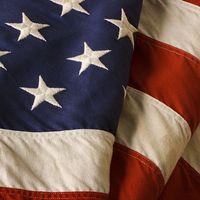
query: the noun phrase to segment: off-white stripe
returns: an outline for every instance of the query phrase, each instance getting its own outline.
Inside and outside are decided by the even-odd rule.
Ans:
[[[189,143],[184,152],[183,157],[199,174],[200,172],[200,124],[198,128],[199,129],[197,129]]]
[[[199,45],[200,41],[200,33],[199,29],[200,25],[200,9],[199,7],[181,0],[144,0],[143,5],[140,23],[139,26],[139,30],[146,35],[155,39],[171,45],[181,49],[187,52],[192,54],[200,59],[200,49]]]
[[[148,158],[156,164],[160,169],[164,177],[165,181],[167,181],[178,160],[181,156],[190,138],[191,133],[188,125],[184,119],[170,108],[165,105],[152,97],[144,93],[130,87],[128,87],[127,92],[119,125],[117,135],[117,142],[130,148],[140,153]]]
[[[13,131],[0,129],[0,186],[5,187],[9,187],[37,191],[59,192],[66,191],[91,191],[108,193],[109,189],[109,175],[114,137],[109,133],[103,131],[93,130],[80,130],[56,132],[37,133]]]

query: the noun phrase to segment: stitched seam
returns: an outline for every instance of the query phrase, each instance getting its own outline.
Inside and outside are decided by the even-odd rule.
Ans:
[[[196,6],[193,4],[183,1],[179,0],[180,1],[176,0],[161,0],[157,3],[164,4],[166,8],[167,6],[169,10],[170,8],[170,4],[174,6],[175,5],[176,5],[175,9],[180,8],[178,7],[182,8],[181,7],[185,9],[185,10],[181,10],[181,12],[179,14],[181,13],[182,15],[185,11],[186,10],[190,12],[191,13],[196,12],[196,14],[200,14],[200,10],[198,6]],[[200,49],[196,44],[195,47],[193,41],[188,47],[194,47],[192,48],[199,51]],[[152,2],[151,0],[151,5],[156,2],[154,0],[153,3]],[[153,6],[155,5],[151,6],[151,7],[155,7]],[[196,54],[195,52],[192,53]],[[166,9],[167,8],[163,9],[166,10]],[[197,28],[197,26],[194,27]],[[170,44],[173,45],[175,44]],[[186,49],[189,50],[188,48]],[[194,55],[197,56],[199,55]],[[177,2],[174,2],[175,1]],[[179,43],[180,45],[180,42]]]
[[[56,200],[73,199],[86,199],[90,198],[95,199],[102,199],[106,198],[107,194],[90,194],[89,192],[87,193],[83,192],[83,194],[79,193],[80,194],[71,194],[74,192],[69,192],[69,194],[63,194],[64,195],[77,195],[75,196],[69,197],[63,196],[65,197],[44,197],[44,194],[40,194],[40,193],[36,195],[42,195],[39,197],[40,196],[35,196],[35,197],[31,194],[23,194],[23,192],[31,192],[29,191],[19,190],[13,189],[9,188],[11,189],[5,189],[5,191],[0,191],[0,195],[1,194],[16,195],[17,193],[17,195],[32,199],[48,199],[48,200],[52,199]],[[55,194],[50,192],[50,195],[54,195]],[[58,195],[63,195],[61,194],[63,193],[58,193]],[[83,196],[78,196],[80,195],[85,195]],[[16,191],[11,191],[11,190],[15,190]],[[37,191],[36,193],[38,193]],[[48,195],[47,193],[46,195]]]
[[[180,6],[186,9],[193,11],[198,11],[196,12],[200,13],[200,8],[195,5],[188,2],[179,0],[180,1],[176,0],[177,1],[173,0],[174,1],[167,1],[178,6]],[[162,0],[162,2],[166,2],[163,0]]]
[[[181,167],[186,167],[186,168],[193,173],[189,174],[192,175],[194,177],[199,179],[200,181],[200,175],[189,163],[185,160],[183,159],[185,158],[181,158],[179,162],[178,161],[178,165],[183,166]]]
[[[195,6],[199,6],[198,7],[200,6],[200,2],[196,2],[193,0],[183,0],[186,2]]]
[[[159,49],[163,49],[171,53],[173,53],[177,55],[181,56],[185,58],[193,63],[197,69],[199,69],[200,61],[198,58],[187,52],[183,50],[173,46],[157,40],[145,35],[141,33],[138,34],[138,39],[141,40],[146,43],[150,44],[151,46],[155,46],[161,48]],[[199,66],[196,66],[197,65]]]
[[[146,99],[145,98],[145,103],[155,106],[157,109],[163,111],[169,118],[173,119],[185,129],[187,130],[185,131],[190,133],[186,135],[191,135],[191,133],[189,126],[185,120],[177,113],[175,111],[168,107],[164,104],[156,99],[134,88],[130,87],[126,88],[132,93],[129,93],[130,96],[134,95],[138,97],[144,96]],[[188,140],[189,140],[190,136],[189,136]]]
[[[103,198],[104,200],[104,197],[67,197],[61,198],[63,197],[59,198],[50,198],[46,197],[48,198],[40,197],[32,197],[24,195],[19,195],[24,197],[27,198],[35,200],[33,199],[38,199],[45,200],[43,199],[52,200],[63,200],[68,199],[66,200],[73,199],[71,200],[76,199],[76,200],[81,199],[79,200],[83,199],[87,199],[91,200],[91,198],[94,199],[102,199]],[[1,191],[0,193],[3,194]],[[12,194],[15,195],[15,193]]]
[[[29,190],[21,189],[6,187],[0,187],[0,193],[5,191],[9,193],[9,194],[13,192],[14,190],[15,194],[17,191],[19,194],[22,193],[34,193],[35,196],[37,194],[42,195],[56,195],[56,196],[61,195],[68,196],[68,195],[81,196],[79,195],[84,196],[88,195],[91,196],[107,196],[107,194],[105,193],[93,191],[74,191],[76,192],[71,191],[65,192],[66,191],[62,192],[49,192],[37,191],[33,191]]]
[[[97,134],[99,139],[110,139],[114,141],[114,137],[111,133],[102,131],[97,131],[99,132],[93,131],[96,133],[92,133],[90,130],[86,135],[85,132],[88,132],[84,130],[83,133],[80,132],[76,130],[74,131],[68,131],[67,129],[65,134],[64,132],[66,131],[44,132],[29,132],[24,131],[20,132],[21,131],[8,130],[0,129],[0,136],[6,137],[13,136],[21,138],[21,137],[25,135],[26,137],[37,138],[48,138],[50,139],[54,137],[60,138],[58,137],[71,138],[76,138],[81,136],[84,138],[97,138]],[[4,132],[9,132],[8,135],[4,135],[3,136]]]
[[[126,147],[122,147],[124,146],[118,143],[115,144],[115,145],[118,151],[121,151],[122,153],[127,155],[133,158],[134,158],[139,161],[146,166],[152,171],[156,173],[158,175],[162,177],[163,177],[161,172],[160,170],[152,161],[145,157],[141,154],[131,149],[127,148],[127,150],[123,149]],[[138,156],[135,156],[127,152],[128,151],[130,151],[137,155]]]
[[[120,151],[121,152],[125,155],[127,155],[137,160],[142,164],[148,168],[153,172],[152,175],[158,182],[158,187],[159,187],[161,191],[162,189],[163,188],[165,183],[164,178],[159,168],[150,160],[139,153],[131,149],[127,148],[124,146],[118,143],[115,143],[116,150]],[[131,151],[133,153],[137,155],[136,157],[127,152],[127,151]]]

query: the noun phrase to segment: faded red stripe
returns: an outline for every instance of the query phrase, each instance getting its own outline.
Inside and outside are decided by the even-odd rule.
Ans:
[[[160,200],[175,200],[179,199],[184,200],[199,200],[200,198],[200,176],[185,160],[181,159],[180,159],[176,167],[173,172],[173,173],[166,186],[162,194],[159,199]]]
[[[113,157],[111,167],[111,188],[109,200],[149,200],[153,200],[157,199],[161,192],[164,185],[164,180],[159,169],[155,164],[142,155],[126,147],[119,144],[114,144],[114,150]]]
[[[183,0],[185,1],[196,5],[200,6],[200,0]]]
[[[200,116],[200,61],[192,55],[185,52],[181,50],[150,38],[141,34],[140,33],[137,37],[135,45],[135,49],[133,57],[133,62],[130,77],[129,85],[146,93],[161,101],[170,107],[181,115],[189,124],[193,132],[197,127],[199,122]]]
[[[9,188],[4,188],[0,187],[0,200],[107,200],[108,196],[107,194],[92,192],[39,192],[23,190],[19,189]]]

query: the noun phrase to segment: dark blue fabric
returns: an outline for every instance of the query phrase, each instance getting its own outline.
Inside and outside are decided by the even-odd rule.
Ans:
[[[104,20],[105,18],[116,19],[121,19],[121,9],[124,9],[130,22],[137,28],[141,8],[142,0],[87,0],[80,5],[90,13],[90,16],[73,10],[60,18],[62,7],[48,0],[0,0],[0,50],[5,51],[11,51],[12,53],[6,56],[0,57],[0,61],[6,66],[7,71],[0,68],[0,128],[6,129],[38,132],[39,131],[49,131],[75,129],[100,129],[115,133],[123,101],[123,91],[122,86],[127,84],[128,75],[133,48],[128,37],[117,40],[119,29],[112,24]],[[55,95],[56,100],[62,105],[62,109],[53,106],[45,101],[32,111],[31,108],[34,100],[34,96],[20,89],[20,87],[36,88],[38,85],[38,78],[40,74],[49,87],[66,88],[66,90]],[[83,42],[86,42],[94,50],[113,50],[100,59],[109,70],[104,70],[94,66],[90,67],[79,76],[79,72],[81,64],[77,62],[66,60],[66,58],[73,57],[82,54],[84,49]],[[39,31],[47,39],[47,43],[34,37],[30,36],[18,42],[19,31],[4,24],[7,23],[22,23],[22,11],[34,22],[51,25]]]

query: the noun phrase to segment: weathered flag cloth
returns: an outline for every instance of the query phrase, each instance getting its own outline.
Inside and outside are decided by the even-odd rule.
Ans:
[[[178,200],[200,200],[200,195],[200,6],[200,0],[38,0],[0,0],[0,200]]]

